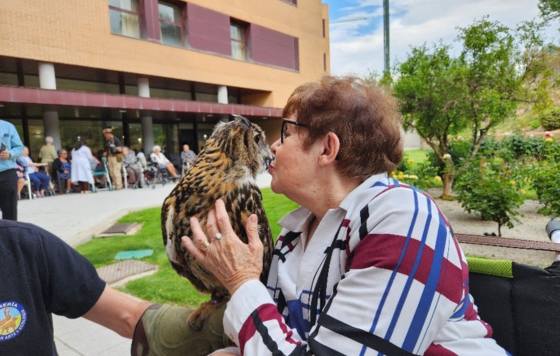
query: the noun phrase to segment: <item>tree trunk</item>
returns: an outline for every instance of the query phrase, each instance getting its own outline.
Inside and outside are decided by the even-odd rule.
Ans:
[[[501,230],[501,226],[502,226],[499,222],[498,224],[498,236],[501,237],[502,237]]]
[[[443,192],[441,198],[441,199],[446,200],[453,200],[452,189],[452,187],[454,179],[454,175],[451,173],[444,173],[443,176]]]

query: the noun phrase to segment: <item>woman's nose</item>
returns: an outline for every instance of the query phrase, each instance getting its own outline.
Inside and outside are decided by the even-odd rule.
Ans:
[[[274,142],[273,142],[271,146],[271,150],[274,155],[276,154],[276,151],[278,147],[281,143],[280,144],[280,139],[279,139]]]

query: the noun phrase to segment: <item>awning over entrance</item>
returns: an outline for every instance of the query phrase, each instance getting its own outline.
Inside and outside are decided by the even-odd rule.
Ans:
[[[276,108],[253,106],[237,104],[221,104],[217,103],[171,99],[145,98],[134,96],[87,92],[80,92],[6,86],[0,86],[0,102],[71,106],[80,107],[110,108],[155,111],[218,114],[237,114],[247,116],[277,118],[281,117],[282,109]]]

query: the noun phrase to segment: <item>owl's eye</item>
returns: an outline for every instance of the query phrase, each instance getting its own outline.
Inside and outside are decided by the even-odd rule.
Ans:
[[[260,135],[255,135],[254,138],[255,142],[258,144],[260,141]]]

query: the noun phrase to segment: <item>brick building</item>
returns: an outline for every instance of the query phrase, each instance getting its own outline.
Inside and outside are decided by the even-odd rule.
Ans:
[[[102,126],[112,126],[126,144],[138,149],[150,150],[154,144],[160,144],[170,153],[177,152],[183,142],[199,149],[217,121],[231,113],[243,114],[264,127],[271,141],[277,137],[280,123],[281,110],[292,90],[301,83],[318,79],[329,72],[328,8],[319,0],[165,0],[3,0],[0,4],[0,117],[14,123],[32,154],[36,155],[46,135],[54,136],[57,147],[70,147],[78,135],[95,151],[102,146]]]

